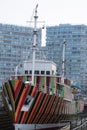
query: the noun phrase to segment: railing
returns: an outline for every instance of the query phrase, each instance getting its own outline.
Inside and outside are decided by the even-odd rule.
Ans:
[[[86,127],[87,129],[87,121],[85,122],[73,129],[70,130],[79,130],[81,127],[81,130],[85,130]]]

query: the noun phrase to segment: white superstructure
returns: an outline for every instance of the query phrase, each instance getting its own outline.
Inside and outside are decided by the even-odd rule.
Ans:
[[[51,61],[41,60],[35,60],[35,63],[34,74],[38,74],[41,75],[39,74],[44,75],[56,75],[56,64],[55,63]],[[32,61],[24,61],[23,64],[22,68],[23,72],[24,75],[31,74],[32,74]]]

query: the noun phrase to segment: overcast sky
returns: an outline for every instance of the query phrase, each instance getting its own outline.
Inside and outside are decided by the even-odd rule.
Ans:
[[[28,25],[30,24],[25,21],[30,21],[33,14],[33,11],[36,5],[37,3],[38,5],[38,20],[41,21],[45,21],[46,25],[57,25],[66,23],[75,24],[86,24],[87,26],[87,0],[0,0],[0,23],[14,24],[17,25],[30,26]]]

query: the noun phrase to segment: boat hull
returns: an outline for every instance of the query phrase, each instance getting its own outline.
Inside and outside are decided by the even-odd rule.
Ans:
[[[12,79],[14,80],[9,80],[8,82],[4,84],[3,90],[4,98],[5,98],[10,111],[13,113],[13,119],[14,123],[19,124],[48,124],[57,123],[61,121],[68,120],[71,118],[71,115],[76,114],[76,113],[77,112],[72,110],[70,114],[70,109],[71,102],[69,102],[65,101],[63,97],[60,97],[54,93],[54,94],[51,95],[51,94],[40,91],[38,87],[30,85],[31,84],[25,84],[23,80],[21,79]],[[73,107],[75,104],[74,102]]]

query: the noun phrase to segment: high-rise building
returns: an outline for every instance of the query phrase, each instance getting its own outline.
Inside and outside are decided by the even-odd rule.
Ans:
[[[16,26],[14,25],[0,24],[0,82],[2,82],[10,78],[10,76],[14,74],[15,72],[16,66],[21,64],[23,62],[21,61],[27,60],[32,58],[32,52],[33,36],[33,28],[29,27]],[[40,29],[39,29],[37,37],[38,37],[37,40],[38,46],[40,47],[41,40],[41,36],[40,33],[41,35]],[[37,52],[36,59],[39,55],[38,50]]]
[[[55,26],[47,27],[46,36],[46,47],[48,51],[47,54],[47,58],[48,60],[52,59],[57,65],[57,71],[61,76],[62,68],[62,56],[63,44],[64,40],[66,41],[65,58],[65,76],[70,79],[72,80],[82,87],[82,89],[87,88],[87,26],[85,25],[78,25],[62,24],[58,25],[60,26]]]
[[[45,59],[54,61],[57,65],[57,71],[60,76],[62,73],[62,60],[63,44],[64,40],[66,41],[65,58],[65,77],[66,77],[72,80],[82,87],[84,89],[86,86],[87,88],[87,26],[85,25],[78,25],[62,24],[64,25],[55,26],[51,26],[47,27],[46,32],[46,47],[41,48],[41,29],[38,29],[37,40],[38,48],[36,51],[36,59]],[[10,78],[11,75],[14,75],[15,71],[17,65],[21,65],[22,61],[28,60],[32,59],[32,54],[33,34],[33,28],[27,27],[18,26],[14,25],[0,24],[0,82],[4,81]]]

